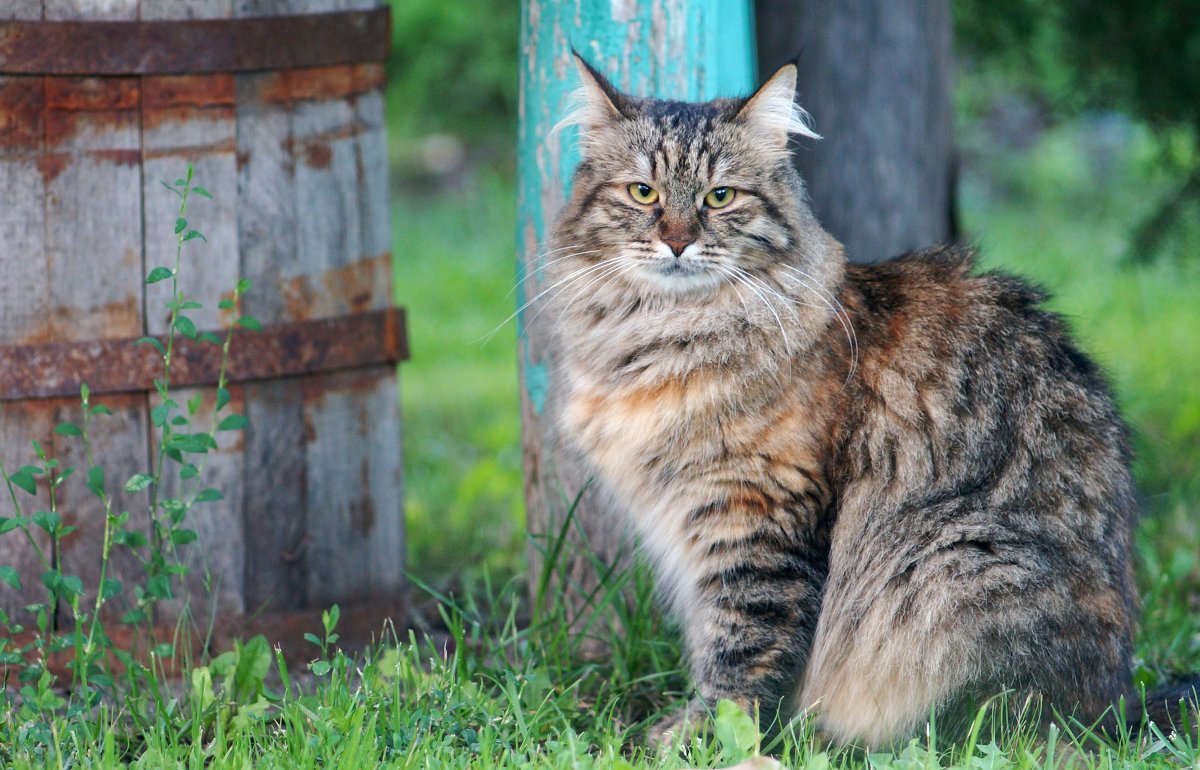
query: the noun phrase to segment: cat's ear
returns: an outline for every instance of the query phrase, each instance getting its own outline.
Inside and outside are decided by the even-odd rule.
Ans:
[[[776,148],[785,149],[791,133],[814,139],[821,138],[810,126],[808,114],[795,102],[797,67],[793,62],[783,66],[762,85],[745,103],[737,113],[737,118],[761,135]]]
[[[568,113],[552,130],[551,136],[568,126],[575,125],[580,127],[585,146],[588,135],[596,130],[615,123],[625,117],[624,110],[626,99],[611,83],[576,52],[572,50],[572,57],[579,75],[580,85],[572,97],[572,104]]]

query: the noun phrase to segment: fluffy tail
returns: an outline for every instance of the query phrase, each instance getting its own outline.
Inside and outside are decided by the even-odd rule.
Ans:
[[[1165,732],[1186,730],[1192,732],[1200,722],[1200,674],[1190,678],[1158,688],[1146,693],[1141,714],[1128,714],[1129,726],[1136,731],[1150,721]]]

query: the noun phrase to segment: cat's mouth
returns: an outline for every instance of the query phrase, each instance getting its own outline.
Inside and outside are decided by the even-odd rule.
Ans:
[[[672,293],[689,294],[714,288],[720,281],[719,275],[709,265],[688,260],[673,259],[667,260],[652,260],[640,271],[645,278],[658,289]]]

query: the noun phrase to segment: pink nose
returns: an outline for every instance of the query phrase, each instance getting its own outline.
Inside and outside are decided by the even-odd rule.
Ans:
[[[672,239],[664,238],[663,241],[677,257],[681,255],[685,248],[689,245],[694,242],[694,239]]]

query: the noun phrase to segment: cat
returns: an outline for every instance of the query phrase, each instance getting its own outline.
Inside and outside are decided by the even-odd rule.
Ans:
[[[971,254],[953,246],[920,251],[869,267],[846,263],[841,246],[814,218],[790,155],[790,136],[817,137],[795,100],[796,66],[785,65],[748,98],[689,103],[628,96],[578,56],[579,105],[560,125],[578,127],[582,152],[569,199],[553,227],[547,265],[561,357],[553,376],[564,397],[560,430],[627,514],[680,626],[697,697],[689,716],[726,698],[763,715],[764,724],[805,711],[831,742],[884,746],[918,733],[935,713],[941,731],[968,724],[984,700],[1004,692],[1013,708],[1039,702],[1089,722],[1130,695],[1136,602],[1129,546],[1136,510],[1128,434],[1101,370],[1072,344],[1062,319],[1041,307],[1046,295],[1014,277],[974,271]],[[1188,691],[1179,688],[1147,702],[1164,713]]]

